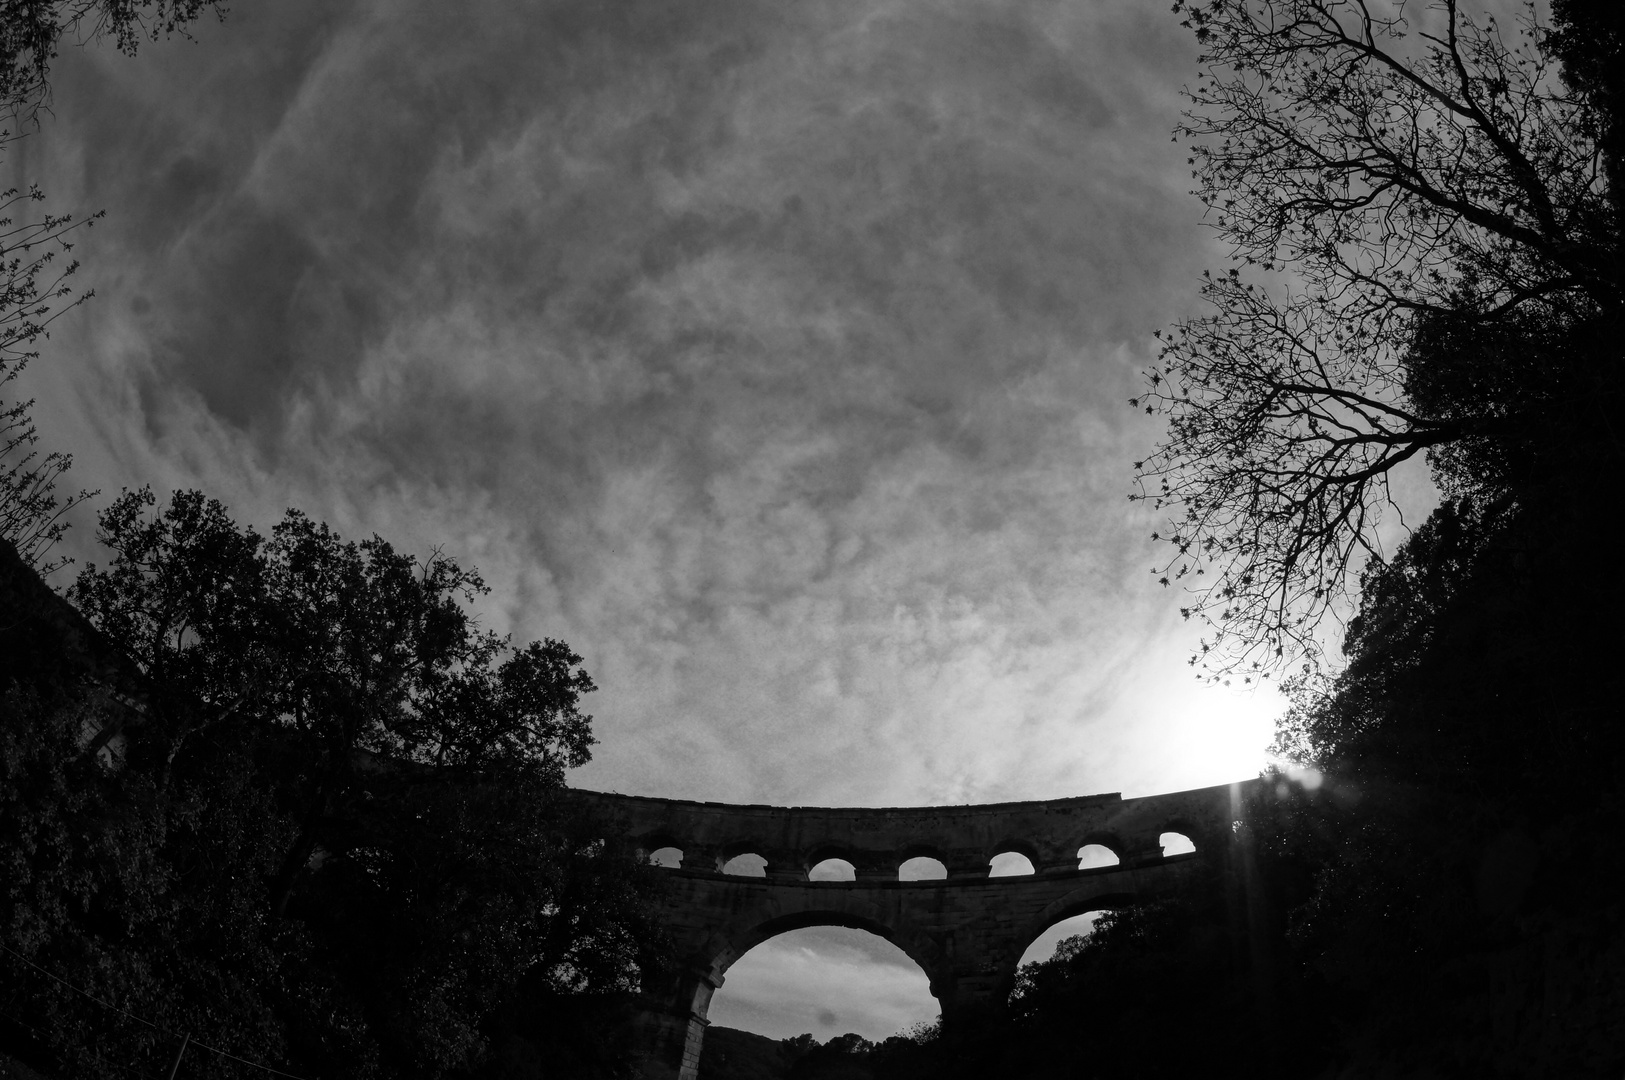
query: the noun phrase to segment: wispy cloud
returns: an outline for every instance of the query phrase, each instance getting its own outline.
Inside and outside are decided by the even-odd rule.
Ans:
[[[593,702],[603,743],[578,782],[663,795],[800,802],[911,803],[1169,787],[1228,778],[1251,755],[1264,706],[1184,689],[1180,654],[1190,641],[1146,576],[1148,523],[1126,512],[1128,463],[1153,437],[1125,407],[1152,330],[1185,309],[1206,245],[1168,132],[1191,56],[1175,25],[1135,3],[651,3],[311,3],[251,9],[130,61],[102,49],[63,58],[54,117],[9,165],[69,204],[111,211],[80,249],[100,298],[59,335],[37,379],[50,431],[79,454],[85,484],[203,485],[262,522],[295,503],[353,533],[378,532],[419,551],[435,544],[482,567],[494,587],[485,618],[523,637],[562,636],[583,652],[604,690]]]

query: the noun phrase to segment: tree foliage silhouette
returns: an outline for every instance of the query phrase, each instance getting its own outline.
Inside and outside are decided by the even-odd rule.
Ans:
[[[208,8],[224,19],[227,10],[219,0],[26,0],[0,5],[0,121],[38,126],[40,110],[49,108],[50,70],[64,36],[82,43],[110,37],[122,53],[133,55],[143,39],[155,41],[186,30]],[[100,212],[76,221],[71,215],[44,215],[33,220],[17,220],[18,211],[44,197],[36,185],[25,191],[14,188],[0,194],[0,388],[12,382],[39,352],[34,348],[56,318],[94,295],[90,291],[75,297],[68,282],[80,265],[68,259],[70,233],[104,215]],[[90,495],[87,491],[64,499],[56,495],[56,485],[73,463],[70,455],[56,450],[40,457],[38,433],[30,415],[34,400],[0,400],[0,537],[10,542],[30,565],[48,575],[69,561],[49,556],[67,528],[63,515]],[[0,154],[26,132],[0,131]]]
[[[34,662],[0,663],[0,699],[9,721],[0,759],[12,797],[0,801],[0,831],[8,857],[0,910],[12,949],[161,1025],[308,1076],[532,1076],[548,1056],[567,1052],[582,1077],[614,1070],[617,1003],[661,957],[648,901],[659,881],[627,845],[581,813],[564,787],[564,771],[586,761],[593,739],[579,700],[594,687],[569,647],[553,639],[518,647],[476,625],[467,605],[484,590],[478,575],[438,553],[420,563],[376,537],[355,543],[292,511],[266,537],[236,524],[219,503],[185,491],[163,506],[143,491],[125,494],[102,514],[100,536],[113,561],[82,570],[70,596],[119,660],[63,673]],[[76,1076],[105,1073],[90,1051],[127,1065],[157,1053],[153,1032],[130,1027],[96,1034],[97,1007],[33,984],[0,1004],[38,1033],[35,1048]],[[52,635],[28,623],[5,627],[5,646]],[[62,632],[56,651],[73,652],[73,634]]]
[[[227,10],[222,0],[21,0],[0,5],[0,107],[22,120],[34,120],[40,107],[50,104],[50,70],[64,36],[82,43],[105,37],[111,37],[120,51],[133,56],[143,39],[155,41],[177,33],[186,34],[188,26],[209,8],[223,19]]]
[[[78,269],[78,262],[66,258],[71,251],[70,234],[101,215],[76,221],[70,216],[44,215],[32,221],[20,221],[13,215],[44,197],[36,187],[25,193],[13,189],[0,194],[0,389],[13,382],[39,353],[35,347],[53,321],[91,296],[89,292],[75,296],[68,281]],[[29,564],[45,575],[65,566],[65,559],[50,559],[50,553],[66,530],[63,514],[89,494],[85,493],[63,500],[56,495],[56,483],[71,465],[71,456],[58,451],[39,455],[37,430],[31,419],[32,400],[0,400],[0,537],[11,543]],[[11,139],[0,133],[0,153]]]
[[[1202,292],[1214,313],[1173,326],[1135,404],[1166,420],[1166,437],[1138,468],[1135,494],[1172,516],[1155,538],[1173,548],[1161,578],[1191,590],[1184,613],[1210,628],[1196,661],[1211,675],[1250,677],[1321,659],[1315,631],[1328,611],[1346,610],[1358,568],[1373,554],[1395,467],[1427,454],[1453,493],[1480,481],[1479,473],[1450,465],[1464,443],[1479,460],[1524,437],[1524,413],[1548,408],[1528,370],[1487,376],[1475,395],[1458,395],[1460,379],[1441,379],[1440,362],[1494,340],[1515,367],[1522,339],[1564,337],[1585,327],[1615,326],[1622,306],[1618,192],[1610,185],[1612,122],[1606,95],[1578,90],[1560,78],[1556,39],[1528,13],[1516,28],[1470,17],[1452,0],[1420,11],[1352,0],[1176,3],[1202,45],[1201,68],[1181,134],[1191,141],[1196,190],[1234,265],[1205,279]],[[1569,401],[1583,401],[1591,387],[1573,378],[1560,387]]]
[[[1194,588],[1188,614],[1211,624],[1204,662],[1209,675],[1257,675],[1319,661],[1316,622],[1332,610],[1348,617],[1340,670],[1295,681],[1294,708],[1278,726],[1275,753],[1310,769],[1271,774],[1245,818],[1284,902],[1297,1025],[1340,1075],[1615,1075],[1625,1063],[1625,946],[1618,898],[1592,869],[1625,859],[1616,616],[1625,600],[1616,574],[1590,571],[1612,544],[1622,473],[1621,256],[1625,8],[1595,0],[1557,0],[1549,28],[1528,7],[1516,27],[1469,19],[1452,1],[1423,7],[1330,0],[1254,0],[1176,6],[1203,44],[1205,69],[1187,125],[1200,193],[1236,264],[1206,283],[1215,312],[1169,331],[1142,405],[1168,421],[1168,437],[1142,466],[1140,496],[1175,514],[1166,578]],[[1444,499],[1393,551],[1378,552],[1374,532],[1394,466],[1424,455]]]

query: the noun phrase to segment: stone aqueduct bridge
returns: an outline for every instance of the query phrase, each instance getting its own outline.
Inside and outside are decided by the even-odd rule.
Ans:
[[[732,963],[754,946],[786,930],[834,924],[868,930],[895,943],[924,970],[947,1023],[978,1008],[996,1007],[1008,997],[1022,952],[1041,932],[1062,919],[1166,891],[1196,871],[1196,854],[1163,856],[1160,835],[1170,831],[1187,835],[1197,847],[1225,843],[1249,782],[1129,799],[1113,794],[1016,803],[894,809],[783,807],[682,801],[582,791],[577,794],[648,852],[671,846],[682,851],[681,865],[673,870],[665,920],[678,948],[679,969],[664,987],[646,987],[638,1033],[646,1077],[695,1080],[709,1001]],[[947,870],[946,879],[898,881],[899,864],[921,855],[939,860]],[[1033,875],[989,877],[989,860],[1003,852],[1020,852],[1033,863]],[[855,868],[855,881],[810,881],[809,868],[830,857],[844,859]],[[724,875],[723,864],[746,852],[766,858],[765,878]],[[1080,846],[1105,845],[1120,858],[1116,865],[1078,870]]]

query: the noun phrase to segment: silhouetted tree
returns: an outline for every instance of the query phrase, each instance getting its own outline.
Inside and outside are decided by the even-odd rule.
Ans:
[[[155,41],[175,33],[186,34],[186,27],[209,8],[223,19],[227,10],[222,0],[11,0],[0,6],[0,111],[31,120],[39,108],[50,101],[49,73],[62,39],[66,36],[81,42],[111,36],[120,51],[133,56],[143,38]]]
[[[67,280],[79,269],[76,261],[61,262],[73,248],[68,239],[73,230],[94,220],[45,215],[33,221],[19,221],[13,216],[28,204],[43,199],[36,187],[25,194],[13,188],[0,195],[0,389],[13,382],[38,352],[34,347],[55,319],[90,296],[90,292],[74,297]],[[62,515],[88,493],[62,500],[55,493],[56,483],[71,464],[71,456],[57,451],[39,457],[37,432],[30,415],[33,400],[7,401],[0,397],[0,537],[11,543],[27,562],[46,575],[66,564],[64,559],[50,560],[49,553],[67,529]],[[0,132],[0,153],[5,149],[10,137]]]
[[[119,688],[91,671],[44,686],[30,670],[7,670],[5,772],[23,797],[0,804],[0,826],[18,872],[0,891],[0,920],[23,955],[160,1024],[257,1059],[286,1062],[305,1076],[528,1076],[527,1065],[568,1047],[582,1076],[607,1075],[625,1051],[613,1035],[623,999],[660,955],[648,900],[659,880],[625,843],[582,814],[564,787],[564,770],[585,761],[593,738],[578,699],[594,687],[568,646],[551,640],[516,649],[475,624],[465,605],[484,588],[477,575],[439,554],[420,564],[376,538],[353,544],[293,511],[266,537],[236,525],[218,503],[185,491],[161,509],[148,492],[127,493],[102,515],[100,536],[115,558],[82,571],[71,595],[130,672]],[[34,985],[35,993],[6,1004],[77,1077],[152,1057],[161,1039],[135,1024],[96,1034],[105,1009]],[[227,1068],[205,1059],[196,1075]]]
[[[207,8],[223,18],[227,10],[219,0],[9,0],[0,6],[0,122],[37,125],[39,110],[50,102],[50,68],[65,35],[81,42],[111,37],[122,52],[133,55],[142,39],[156,40],[185,30]],[[30,221],[15,218],[21,208],[44,197],[33,185],[26,193],[14,188],[0,194],[0,388],[13,381],[38,353],[33,347],[55,319],[94,294],[74,296],[67,282],[79,265],[67,259],[70,233],[104,215],[100,212],[77,221],[70,215],[45,215]],[[39,457],[37,431],[30,416],[33,400],[0,401],[0,532],[34,568],[47,575],[68,561],[47,559],[67,527],[62,515],[91,493],[60,499],[55,486],[71,465],[71,455],[58,451]],[[0,154],[24,133],[0,130]]]
[[[1480,459],[1521,451],[1529,412],[1548,412],[1556,396],[1571,404],[1617,399],[1617,364],[1569,363],[1550,386],[1535,377],[1566,358],[1561,348],[1528,362],[1519,351],[1528,340],[1605,334],[1618,325],[1622,301],[1619,220],[1604,133],[1616,131],[1609,94],[1577,91],[1560,79],[1556,40],[1529,15],[1518,29],[1467,17],[1453,0],[1420,11],[1347,0],[1219,0],[1175,5],[1202,44],[1201,69],[1182,134],[1191,140],[1198,194],[1236,264],[1207,280],[1202,291],[1216,313],[1173,327],[1138,405],[1167,419],[1167,437],[1138,468],[1137,497],[1173,513],[1169,531],[1156,537],[1175,548],[1162,579],[1192,586],[1186,613],[1209,624],[1202,661],[1211,674],[1260,673],[1318,655],[1315,627],[1352,593],[1351,573],[1371,554],[1391,470],[1421,453],[1443,463],[1464,443]],[[1473,354],[1497,351],[1501,367],[1474,382]],[[1483,478],[1445,467],[1447,483]]]

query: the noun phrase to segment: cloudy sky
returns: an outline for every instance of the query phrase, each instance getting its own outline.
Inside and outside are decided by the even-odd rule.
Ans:
[[[377,533],[418,554],[436,546],[485,572],[485,623],[520,638],[563,637],[603,688],[590,702],[601,744],[576,784],[650,795],[791,804],[909,805],[1179,789],[1254,773],[1280,700],[1199,686],[1183,662],[1196,636],[1151,576],[1153,519],[1127,503],[1130,472],[1157,429],[1127,406],[1157,328],[1196,309],[1196,276],[1219,261],[1170,133],[1195,52],[1165,4],[1139,0],[817,0],[633,0],[440,4],[409,0],[236,3],[227,22],[125,58],[109,47],[66,48],[55,70],[54,113],[0,167],[47,190],[52,211],[108,210],[75,250],[95,299],[60,323],[25,383],[48,444],[75,453],[78,487],[202,487],[263,529],[295,505],[354,537]]]

